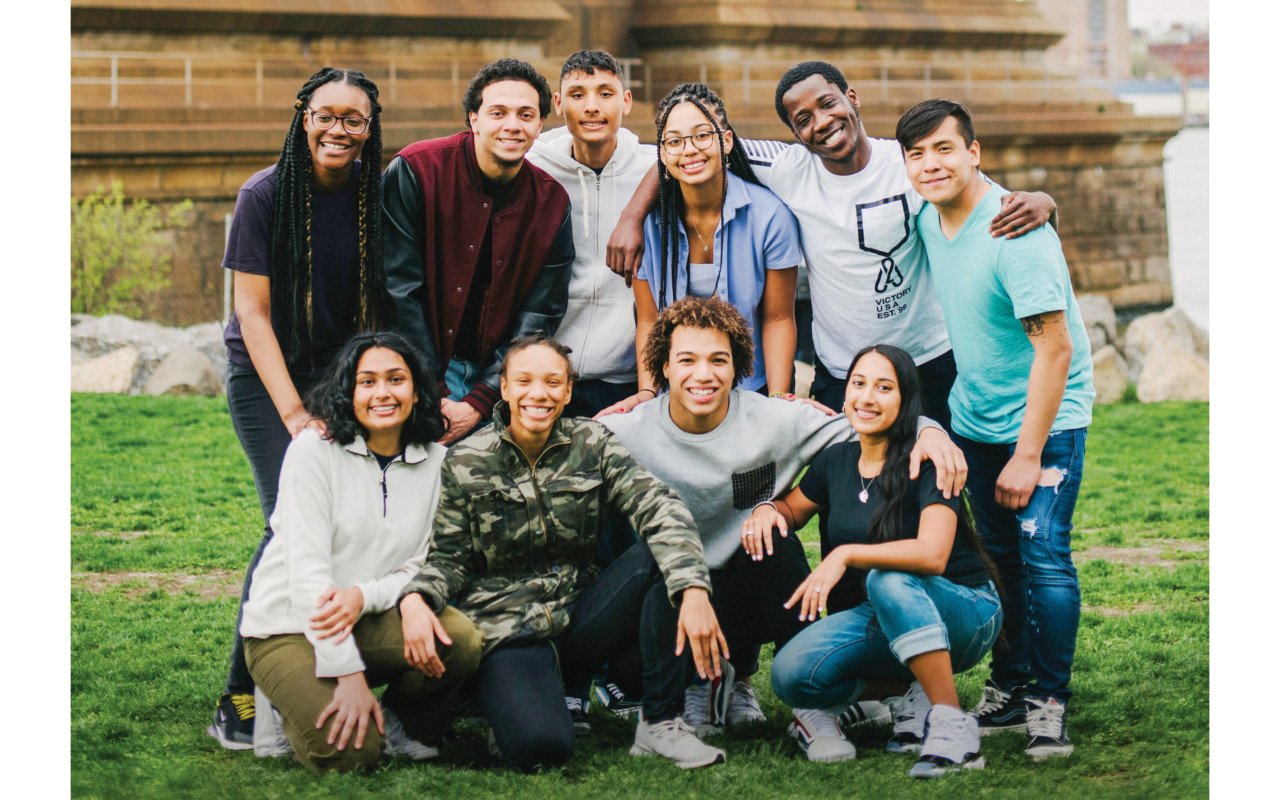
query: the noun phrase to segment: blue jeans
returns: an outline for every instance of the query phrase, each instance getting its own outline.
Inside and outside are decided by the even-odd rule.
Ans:
[[[479,376],[479,366],[473,362],[456,359],[450,359],[445,371],[445,379],[449,393],[449,399],[460,403],[465,396],[470,393]]]
[[[861,694],[868,679],[913,679],[906,662],[921,654],[943,650],[950,651],[953,672],[963,672],[978,663],[998,639],[1003,613],[993,585],[977,588],[956,584],[942,577],[873,569],[867,575],[866,586],[868,601],[852,609],[832,614],[807,626],[774,657],[771,683],[780,700],[794,708],[825,708],[837,713]]]
[[[1051,432],[1041,454],[1042,476],[1026,508],[1016,512],[995,503],[996,480],[1014,452],[1013,444],[987,444],[955,436],[969,466],[967,486],[978,533],[996,566],[1005,590],[1007,648],[999,648],[993,656],[991,678],[1003,692],[1025,684],[1031,696],[1055,698],[1065,704],[1071,695],[1069,683],[1079,621],[1081,600],[1078,577],[1071,558],[1072,518],[1082,478],[1087,428]]]

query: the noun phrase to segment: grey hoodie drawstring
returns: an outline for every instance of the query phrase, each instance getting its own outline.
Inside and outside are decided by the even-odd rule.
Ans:
[[[590,241],[589,202],[587,186],[582,167],[580,166],[576,168],[583,200],[582,206],[584,237],[583,243],[587,245]]]

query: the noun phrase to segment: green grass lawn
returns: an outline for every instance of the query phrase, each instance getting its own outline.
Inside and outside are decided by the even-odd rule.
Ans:
[[[1075,754],[1034,765],[1022,753],[1023,738],[1011,733],[983,740],[987,769],[928,783],[905,777],[913,759],[882,752],[887,726],[855,729],[858,760],[831,766],[810,764],[784,733],[787,712],[768,688],[767,665],[755,683],[769,721],[721,737],[729,763],[686,773],[661,760],[628,756],[634,725],[592,709],[593,730],[566,769],[528,778],[506,770],[488,755],[481,731],[463,728],[459,743],[437,764],[385,761],[374,774],[314,777],[290,760],[257,759],[249,752],[226,752],[203,733],[224,678],[240,579],[260,536],[261,518],[249,468],[232,432],[223,399],[73,395],[71,406],[71,793],[78,798],[247,797],[534,798],[794,798],[979,797],[986,798],[1207,797],[1209,789],[1209,412],[1207,404],[1117,405],[1095,409],[1074,541],[1084,600],[1069,719]],[[957,678],[962,702],[976,703],[987,670],[981,666]],[[816,556],[816,529],[801,534]]]

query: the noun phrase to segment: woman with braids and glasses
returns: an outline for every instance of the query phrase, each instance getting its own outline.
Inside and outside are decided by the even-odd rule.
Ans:
[[[377,86],[361,72],[326,67],[312,75],[297,94],[294,115],[277,163],[253,175],[239,191],[223,266],[234,271],[234,311],[224,334],[228,354],[227,397],[233,427],[250,463],[265,523],[275,507],[278,475],[289,442],[308,426],[323,433],[325,424],[307,411],[301,399],[345,341],[355,332],[375,329],[380,323],[383,291],[382,266],[381,143]],[[245,664],[242,638],[235,634],[230,670],[209,731],[226,749],[252,748],[254,683]],[[272,535],[269,523],[245,577],[240,604],[248,597],[253,570]]]
[[[637,355],[640,387],[637,393],[602,412],[626,411],[656,395],[653,377],[645,372],[642,350],[659,312],[684,296],[717,297],[735,306],[750,323],[756,352],[753,370],[741,387],[773,395],[791,392],[796,341],[794,305],[798,265],[802,262],[797,219],[778,198],[759,184],[727,118],[723,101],[704,84],[680,84],[667,95],[657,109],[659,194],[656,207],[645,220],[645,252],[633,286],[637,311]]]

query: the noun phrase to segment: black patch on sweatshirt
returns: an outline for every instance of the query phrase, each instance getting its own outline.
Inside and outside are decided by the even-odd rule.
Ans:
[[[771,462],[745,472],[733,473],[732,478],[734,509],[739,510],[750,510],[760,503],[772,499],[773,490],[776,480],[776,462]]]

